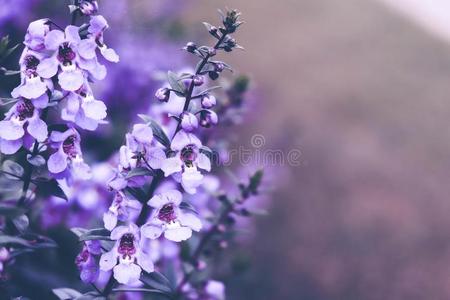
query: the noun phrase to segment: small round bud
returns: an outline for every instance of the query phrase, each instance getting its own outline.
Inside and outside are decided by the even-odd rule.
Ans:
[[[208,77],[209,75],[210,79],[215,80],[219,77],[219,74],[218,73],[214,71],[210,71],[209,73],[208,71]]]
[[[7,248],[3,247],[1,248],[0,249],[0,262],[5,262],[9,257],[9,250],[8,252]]]
[[[214,107],[216,104],[216,99],[213,95],[205,94],[207,95],[203,95],[201,99],[201,104],[203,108],[208,109]]]
[[[225,67],[226,66],[222,63],[216,63],[214,66],[215,71],[219,73],[223,71]]]
[[[209,33],[213,35],[214,36],[216,36],[218,31],[218,28],[215,26],[211,26],[209,30]]]
[[[227,45],[223,47],[223,50],[226,52],[230,52],[234,49],[233,48]]]
[[[164,102],[168,102],[170,95],[170,90],[167,88],[160,88],[156,91],[155,96],[159,101]]]
[[[184,112],[181,117],[181,127],[186,131],[190,132],[192,131],[198,127],[198,121],[197,117],[193,114],[188,112]]]
[[[195,53],[193,52],[197,49],[197,45],[196,44],[192,42],[188,42],[186,45],[185,49],[187,49],[185,50],[191,53]]]
[[[200,75],[194,75],[192,78],[193,82],[195,86],[200,86],[204,84],[204,77]]]
[[[211,56],[215,56],[217,53],[216,49],[211,47],[209,48],[208,49],[208,55]]]
[[[88,16],[95,14],[98,12],[98,4],[96,0],[84,0],[79,4],[79,8],[82,14]]]
[[[216,125],[218,122],[218,117],[216,113],[214,111],[205,109],[200,112],[200,124],[202,127],[209,128],[212,126]]]

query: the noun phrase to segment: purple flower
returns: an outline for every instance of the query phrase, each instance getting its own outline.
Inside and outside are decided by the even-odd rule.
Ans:
[[[184,112],[181,117],[181,126],[185,131],[190,132],[197,128],[198,126],[198,121],[197,117],[193,114],[188,112]]]
[[[111,239],[117,241],[112,249],[112,250],[102,255],[100,259],[100,270],[107,271],[113,269],[114,277],[119,283],[126,284],[130,284],[139,280],[142,269],[147,272],[154,272],[154,265],[149,255],[143,251],[142,242],[140,239],[140,234],[139,229],[136,225],[131,223],[127,226],[120,226],[114,229],[111,233]]]
[[[83,129],[94,131],[97,128],[99,124],[105,123],[104,119],[107,117],[107,106],[101,101],[95,99],[90,87],[86,81],[85,84],[76,92],[70,92],[66,98],[62,102],[61,119],[71,122]]]
[[[152,239],[157,239],[163,232],[165,238],[172,241],[178,242],[189,239],[192,235],[192,230],[199,232],[203,226],[199,218],[194,214],[188,211],[184,211],[179,207],[182,200],[182,194],[176,190],[169,190],[151,198],[147,204],[154,208],[154,211],[150,219],[141,229],[143,236]]]
[[[129,199],[121,190],[127,186],[127,181],[123,178],[118,177],[110,182],[109,185],[115,192],[115,196],[111,205],[106,213],[104,213],[103,218],[105,228],[111,231],[116,227],[118,220],[123,221],[130,219],[130,212],[133,210],[138,213],[142,207],[141,203],[137,200]]]
[[[27,136],[29,134],[39,142],[45,141],[48,135],[47,125],[40,117],[40,109],[46,107],[48,103],[48,96],[45,94],[38,98],[33,100],[23,99],[18,101],[5,115],[4,120],[0,121],[0,151],[5,154],[12,154],[17,152],[24,143],[24,140]]]
[[[129,170],[141,166],[151,167],[149,168],[157,169],[161,168],[162,161],[166,158],[164,151],[160,148],[152,145],[153,137],[153,131],[147,124],[135,124],[131,133],[126,133],[126,145],[122,146],[119,151],[120,159],[120,168],[124,170]]]
[[[49,171],[54,174],[58,174],[63,172],[69,168],[74,178],[81,179],[89,179],[91,176],[90,167],[83,161],[80,145],[80,135],[74,128],[70,128],[64,132],[53,131],[50,136],[51,146],[58,150],[50,156],[47,163]]]
[[[160,88],[155,92],[155,96],[159,101],[164,102],[168,102],[170,95],[170,90],[167,88]]]
[[[98,9],[98,4],[96,0],[82,0],[80,4],[79,3],[79,8],[82,13],[83,14],[89,16],[93,14],[97,13]]]
[[[101,254],[101,246],[100,241],[94,240],[92,241],[87,241],[85,242],[82,250],[76,258],[75,262],[80,272],[80,278],[83,282],[88,283],[92,283],[96,281],[98,277],[99,273],[99,268],[95,256]]]
[[[201,141],[194,135],[181,130],[173,139],[171,145],[171,149],[175,152],[175,156],[165,159],[161,168],[166,176],[174,174],[176,180],[180,181],[185,191],[190,194],[194,194],[196,192],[196,188],[202,183],[203,175],[197,170],[199,168],[209,172],[211,169],[211,163],[208,157],[199,151],[202,146]]]
[[[86,59],[92,59],[96,57],[96,49],[98,48],[103,57],[107,60],[111,62],[119,62],[119,57],[116,52],[112,49],[107,47],[103,40],[103,34],[105,30],[109,27],[107,22],[105,18],[101,15],[97,15],[90,18],[90,24],[88,30],[88,38],[84,39],[80,42],[78,52],[79,50],[80,55]]]
[[[53,84],[51,80],[42,78],[38,75],[37,70],[40,63],[43,58],[43,55],[37,52],[25,48],[22,54],[19,62],[21,71],[21,84],[13,90],[11,94],[15,98],[19,97],[23,97],[28,99],[32,99],[37,98],[43,95],[48,89],[51,91],[53,90]]]
[[[45,38],[50,30],[48,23],[49,19],[40,19],[30,23],[28,27],[27,32],[25,36],[24,43],[29,49],[36,51],[40,51],[45,49]]]
[[[96,57],[83,57],[82,53],[78,53],[78,47],[82,41],[79,35],[79,28],[75,26],[69,25],[64,32],[57,30],[52,30],[45,36],[45,46],[47,50],[53,51],[52,56],[41,61],[37,69],[37,73],[44,78],[51,78],[58,73],[58,81],[61,88],[67,91],[75,91],[82,87],[85,80],[83,70],[86,70],[94,79],[101,80],[106,76],[106,68],[99,64]]]

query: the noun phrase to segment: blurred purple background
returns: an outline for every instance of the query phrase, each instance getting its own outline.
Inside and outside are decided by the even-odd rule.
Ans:
[[[445,27],[445,1],[431,1],[427,8],[424,1],[403,1],[396,3],[401,10],[397,11],[381,2],[356,0],[212,1],[203,0],[187,17],[193,28],[199,19],[211,20],[210,12],[218,7],[237,7],[242,10],[246,23],[238,38],[247,50],[232,57],[233,63],[242,71],[251,73],[260,91],[265,112],[250,128],[242,128],[248,138],[255,133],[264,134],[267,148],[302,149],[304,162],[302,166],[290,168],[281,188],[274,194],[270,217],[259,219],[258,234],[251,247],[254,268],[234,286],[233,297],[240,299],[450,299],[450,96],[450,47],[443,38],[450,27]],[[433,23],[431,27],[424,23],[422,17]]]

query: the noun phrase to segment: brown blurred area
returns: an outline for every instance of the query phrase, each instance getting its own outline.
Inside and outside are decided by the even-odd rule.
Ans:
[[[258,220],[258,234],[251,246],[253,268],[238,284],[232,284],[229,290],[230,299],[450,299],[450,46],[426,33],[413,23],[375,1],[363,0],[249,0],[243,1],[197,0],[186,17],[189,26],[198,26],[198,20],[214,22],[212,14],[217,8],[234,7],[242,11],[246,24],[237,37],[247,51],[232,54],[228,60],[240,71],[251,74],[262,94],[261,105],[265,106],[264,113],[252,127],[244,129],[245,134],[264,133],[269,147],[302,148],[307,165],[290,168],[287,181],[274,195],[270,216]]]

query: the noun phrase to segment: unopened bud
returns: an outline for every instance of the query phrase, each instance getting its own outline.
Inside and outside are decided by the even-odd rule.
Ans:
[[[156,91],[155,96],[159,101],[163,102],[167,102],[169,100],[170,94],[170,90],[167,88],[160,88]]]
[[[188,112],[184,112],[181,117],[181,125],[184,130],[190,132],[197,128],[198,126],[198,121],[197,117],[193,114]]]
[[[199,86],[203,85],[204,81],[204,77],[200,75],[194,75],[192,79],[195,86]]]
[[[208,109],[214,107],[216,104],[216,98],[212,95],[207,94],[203,96],[201,100],[201,104],[203,108]]]
[[[197,45],[196,44],[192,42],[188,42],[185,47],[185,50],[191,53],[195,53],[193,52],[197,49]]]
[[[217,114],[213,111],[205,109],[200,112],[200,125],[203,127],[208,128],[217,124],[218,122],[218,118]]]

